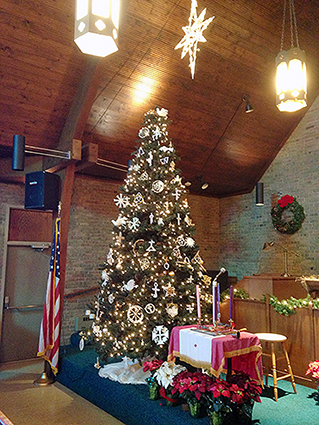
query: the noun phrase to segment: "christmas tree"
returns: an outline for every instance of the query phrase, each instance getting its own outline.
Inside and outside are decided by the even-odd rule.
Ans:
[[[119,210],[118,218],[112,221],[114,226],[113,239],[102,274],[99,294],[96,301],[93,331],[99,354],[104,361],[109,357],[124,356],[141,359],[150,355],[164,358],[167,354],[170,330],[175,326],[197,323],[199,313],[196,295],[196,286],[201,287],[201,322],[209,322],[211,318],[211,298],[209,294],[210,278],[206,275],[199,249],[194,239],[195,227],[191,220],[186,188],[182,183],[181,172],[175,166],[178,157],[167,130],[168,121],[166,109],[155,108],[146,113],[139,135],[138,146],[130,165],[127,177],[114,200]]]

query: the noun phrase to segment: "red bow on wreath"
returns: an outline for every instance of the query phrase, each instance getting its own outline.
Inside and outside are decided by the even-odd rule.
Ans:
[[[282,208],[286,207],[289,203],[290,204],[294,201],[294,197],[289,195],[284,195],[286,196],[281,197],[278,201],[279,206]]]

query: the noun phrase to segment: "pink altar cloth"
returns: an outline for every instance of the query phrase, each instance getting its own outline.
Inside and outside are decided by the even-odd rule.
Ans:
[[[168,360],[173,360],[176,356],[195,367],[209,369],[214,376],[218,377],[221,372],[227,372],[227,368],[226,359],[232,359],[232,370],[245,372],[253,379],[262,383],[262,363],[261,358],[262,348],[259,340],[257,336],[248,332],[240,331],[240,339],[230,335],[224,336],[219,336],[209,335],[207,332],[203,333],[196,331],[197,325],[175,326],[171,332],[169,345]]]

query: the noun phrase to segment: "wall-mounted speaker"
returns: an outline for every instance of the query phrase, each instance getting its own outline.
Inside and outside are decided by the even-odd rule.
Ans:
[[[25,174],[25,209],[57,210],[59,201],[59,194],[60,178],[57,174],[50,173],[43,171],[33,172]]]
[[[14,135],[13,138],[13,144],[12,165],[12,170],[22,171],[24,170],[25,154],[25,137],[22,135]]]

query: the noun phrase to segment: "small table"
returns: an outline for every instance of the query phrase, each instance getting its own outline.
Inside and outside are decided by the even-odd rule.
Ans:
[[[196,325],[174,327],[171,332],[169,346],[168,360],[173,360],[176,356],[195,367],[200,368],[209,369],[215,377],[219,377],[221,372],[228,373],[230,365],[234,371],[242,371],[246,373],[253,379],[262,384],[262,363],[261,358],[262,348],[259,340],[257,336],[251,333],[240,331],[240,340],[231,335],[210,335],[209,332],[199,332]]]

